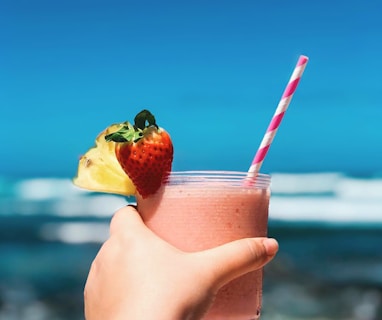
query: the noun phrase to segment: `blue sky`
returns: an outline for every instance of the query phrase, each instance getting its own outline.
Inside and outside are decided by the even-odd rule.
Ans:
[[[159,124],[171,133],[175,147],[174,169],[222,169],[247,170],[300,53],[309,56],[310,60],[299,86],[263,166],[263,172],[288,171],[342,171],[359,173],[382,172],[381,131],[382,53],[382,3],[378,1],[262,1],[86,1],[82,0],[52,1],[3,0],[0,4],[0,84],[1,127],[0,175],[35,176],[71,176],[76,172],[77,158],[91,146],[97,133],[109,124],[130,119],[143,108],[149,108],[156,116]]]

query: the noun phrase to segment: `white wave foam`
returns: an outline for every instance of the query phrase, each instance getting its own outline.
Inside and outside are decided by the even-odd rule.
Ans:
[[[382,199],[382,179],[361,179],[347,178],[341,180],[336,187],[336,195],[341,198],[354,199],[362,199],[369,200],[378,199]]]
[[[98,196],[74,198],[55,202],[52,206],[52,214],[59,216],[69,217],[74,216],[90,216],[105,217],[109,217],[116,211],[120,208],[128,204],[126,200],[123,197],[111,195],[98,195]]]
[[[275,173],[271,174],[272,184],[272,193],[285,194],[297,194],[320,193],[332,193],[335,189],[338,184],[344,177],[341,173],[323,173],[315,174],[317,173],[299,174]]]
[[[48,178],[36,178],[34,179],[28,179],[19,181],[15,186],[16,196],[21,199],[34,200],[45,200],[65,198],[71,197],[84,194],[86,191],[74,186],[70,179]]]
[[[284,174],[276,173],[272,175],[272,193],[277,195],[296,195],[303,194],[307,195],[322,194],[331,194],[336,197],[350,199],[382,199],[382,179],[365,179],[348,177],[340,173],[323,173],[301,174]]]
[[[333,194],[342,197],[373,198],[382,197],[382,179],[362,179],[352,178],[337,172],[327,172],[325,173],[303,173],[299,174],[291,173],[275,173],[271,174],[272,180],[272,193],[277,194],[293,195],[300,194]],[[89,192],[74,186],[70,179],[50,178],[37,178],[33,179],[27,179],[17,182],[14,188],[17,198],[29,200],[41,200],[66,199],[71,197],[88,195]]]
[[[357,198],[353,199],[349,198],[321,197],[279,197],[275,196],[271,198],[269,215],[270,219],[274,219],[292,221],[310,221],[331,222],[352,223],[356,222],[363,223],[382,223],[382,198],[369,200],[365,200]]]
[[[78,216],[85,217],[111,217],[115,211],[122,207],[126,206],[128,203],[125,198],[114,195],[103,195],[96,195],[54,200],[45,201],[27,200],[0,200],[0,216],[15,215],[48,215],[66,217],[74,217]]]
[[[71,223],[51,224],[47,224],[42,227],[40,231],[40,234],[43,239],[50,241],[59,241],[72,244],[87,243],[95,242],[99,243],[103,242],[108,238],[109,232],[109,225],[106,223],[77,223],[69,222]]]
[[[339,222],[354,221],[370,222],[374,221],[382,222],[382,177],[371,179],[352,178],[340,173],[323,173],[295,174],[276,173],[272,174],[272,195],[270,207],[270,218],[294,221],[298,220],[313,221],[335,221]],[[11,199],[4,197],[0,199],[0,214],[14,213],[19,214],[48,214],[66,217],[79,216],[111,217],[114,212],[127,204],[126,199],[116,195],[91,193],[74,186],[69,179],[30,179],[18,181],[14,186],[16,192],[15,197]]]

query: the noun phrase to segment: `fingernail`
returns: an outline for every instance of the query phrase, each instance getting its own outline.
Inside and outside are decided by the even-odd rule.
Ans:
[[[263,244],[266,250],[267,255],[272,256],[276,254],[279,248],[278,243],[275,239],[271,238],[266,238],[263,242]]]

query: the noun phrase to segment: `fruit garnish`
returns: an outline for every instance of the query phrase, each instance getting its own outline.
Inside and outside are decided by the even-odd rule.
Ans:
[[[134,126],[128,122],[112,125],[99,134],[95,141],[96,145],[90,149],[80,158],[77,175],[72,182],[79,187],[94,191],[113,193],[124,195],[134,195],[138,192],[143,198],[155,193],[160,187],[170,172],[173,158],[173,146],[169,134],[162,128],[158,127],[154,116],[147,110],[143,110],[134,118]]]
[[[168,133],[162,128],[158,127],[154,116],[147,110],[143,110],[135,117],[133,126],[128,122],[123,123],[119,130],[105,136],[106,141],[115,144],[115,151],[116,157],[120,165],[126,174],[131,179],[139,194],[144,198],[155,193],[160,187],[171,171],[173,156],[173,147],[171,139]]]
[[[95,141],[95,146],[88,150],[85,155],[81,156],[79,162],[77,175],[73,180],[73,182],[76,186],[93,191],[112,193],[129,196],[130,195],[135,195],[136,189],[132,181],[124,172],[115,156],[115,143],[106,141],[105,136],[121,128],[123,124],[116,124],[110,126],[98,135]]]

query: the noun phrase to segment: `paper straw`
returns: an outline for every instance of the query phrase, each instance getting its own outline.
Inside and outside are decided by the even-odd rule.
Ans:
[[[272,142],[274,138],[282,120],[300,80],[308,61],[308,57],[301,55],[286,87],[279,103],[264,136],[250,167],[248,171],[252,176],[259,172],[262,164]]]

